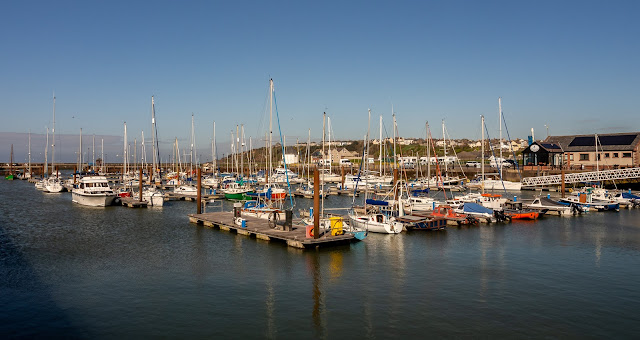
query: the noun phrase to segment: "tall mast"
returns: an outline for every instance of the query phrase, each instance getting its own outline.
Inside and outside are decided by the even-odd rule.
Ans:
[[[396,147],[396,119],[395,114],[393,111],[393,106],[392,104],[392,108],[393,126],[393,152],[394,166],[392,167],[397,168],[398,166],[397,162]]]
[[[244,137],[245,139],[244,132],[244,126],[245,125],[241,124],[241,138],[240,142],[241,152],[240,156],[241,158],[241,171],[243,174],[243,178],[244,176],[244,150],[245,144]]]
[[[152,146],[153,151],[152,162],[152,172],[154,175],[156,171],[158,166],[157,161],[158,163],[159,154],[157,136],[157,130],[155,118],[155,111],[154,96],[152,96],[151,106],[152,116],[152,142],[153,148]]]
[[[442,124],[443,144],[443,160],[445,168],[445,176],[448,177],[448,173],[447,156],[446,139],[445,130],[445,122],[443,118],[442,120]]]
[[[95,134],[93,135],[92,150],[92,167],[95,168],[95,160],[96,162],[95,153]]]
[[[195,140],[194,133],[194,114],[192,113],[191,135],[190,148],[190,156],[191,160],[190,169],[190,176],[193,176],[193,168],[194,158],[196,157],[194,147]]]
[[[48,173],[48,158],[49,140],[49,129],[50,128],[46,127],[46,135],[45,154],[44,173],[44,177],[47,177]]]
[[[381,178],[383,175],[383,156],[382,127],[382,115],[380,115],[379,124],[379,158],[380,174]]]
[[[28,161],[28,168],[30,179],[31,177],[32,172],[31,165],[31,130],[29,130],[29,140]]]
[[[426,125],[426,129],[427,149],[427,185],[429,188],[430,178],[431,180],[430,171],[430,145],[431,147],[429,124],[427,120]]]
[[[484,176],[485,170],[484,158],[485,152],[485,130],[484,115],[482,115],[481,118],[481,136],[482,134],[481,141],[481,186],[482,194],[484,194],[484,184],[485,174]]]
[[[217,160],[216,145],[215,124],[215,120],[213,123],[213,160],[214,174],[215,176],[215,172],[217,169]]]
[[[322,140],[322,169],[324,169],[325,163],[325,142],[326,124],[326,112],[323,112],[323,121]]]
[[[55,162],[54,163],[55,157],[55,102],[56,98],[54,93],[53,98],[53,117],[52,136],[53,141],[52,144],[52,159],[51,163],[52,171],[52,175],[55,173],[57,178],[57,172],[55,172]]]
[[[501,101],[501,97],[499,97],[499,135],[500,163],[500,164],[496,166],[499,168],[499,172],[502,173],[502,160],[503,156],[502,151],[502,116]],[[496,164],[498,164],[497,161]]]
[[[123,176],[128,172],[127,161],[127,131],[126,122],[124,122],[124,136],[123,155]]]
[[[333,172],[332,171],[332,164],[331,145],[331,126],[330,117],[327,117],[327,123],[328,141],[328,145],[329,165],[329,173]]]
[[[104,156],[104,139],[101,139],[101,146],[102,144],[101,151],[101,161],[100,172],[104,173],[104,165],[105,161]]]
[[[78,165],[77,170],[80,174],[82,171],[82,163],[83,165],[82,157],[83,153],[82,136],[82,128],[80,128],[79,142],[79,146]]]
[[[213,138],[211,138],[211,176],[215,177],[216,175],[216,127],[216,123],[214,120],[213,125]]]
[[[273,81],[271,78],[269,82],[270,84],[270,104],[269,102],[270,108],[269,130],[269,143],[268,148],[269,148],[268,152],[269,158],[269,166],[267,172],[270,172],[272,168],[272,133],[273,135],[272,126],[272,122],[273,100]],[[269,182],[271,179],[269,175],[269,177]]]
[[[310,128],[308,131],[307,156],[307,184],[311,183],[310,182],[310,171],[311,163],[310,144]]]

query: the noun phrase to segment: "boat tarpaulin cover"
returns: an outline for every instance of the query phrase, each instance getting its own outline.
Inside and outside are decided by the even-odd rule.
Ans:
[[[367,199],[366,202],[366,204],[370,205],[387,206],[388,206],[388,202],[386,201],[370,199]]]
[[[481,205],[476,203],[466,202],[465,202],[463,206],[463,211],[466,213],[482,213],[493,214],[492,210]]]

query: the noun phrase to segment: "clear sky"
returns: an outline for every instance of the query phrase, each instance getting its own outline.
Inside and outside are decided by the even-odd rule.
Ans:
[[[423,137],[425,120],[431,122],[434,136],[440,136],[442,118],[452,138],[480,138],[479,115],[485,114],[492,138],[497,135],[498,97],[503,97],[503,110],[512,137],[526,137],[533,127],[538,138],[546,136],[545,124],[552,134],[640,131],[638,120],[640,1],[201,1],[4,1],[0,11],[0,132],[43,134],[52,119],[52,92],[56,93],[56,133],[77,134],[81,127],[85,134],[123,136],[123,122],[127,121],[130,142],[143,131],[150,137],[150,98],[155,96],[159,136],[165,147],[161,154],[170,154],[170,144],[176,136],[185,147],[191,130],[191,113],[195,115],[197,144],[201,152],[208,152],[215,119],[218,144],[223,151],[236,124],[245,124],[246,136],[264,136],[268,122],[265,116],[269,77],[274,78],[280,121],[288,143],[306,138],[309,127],[315,140],[321,136],[323,110],[331,116],[334,136],[339,139],[360,139],[366,132],[367,109],[372,109],[372,135],[377,136],[379,115],[383,114],[387,131],[391,133],[391,106],[396,113],[401,137]],[[14,147],[21,160],[26,156],[26,139],[19,139]],[[9,147],[4,137],[0,159],[8,159]]]

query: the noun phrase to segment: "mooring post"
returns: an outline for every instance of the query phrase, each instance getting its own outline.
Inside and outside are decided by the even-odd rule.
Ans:
[[[202,183],[201,169],[199,166],[197,169],[197,214],[201,214],[202,210]]]
[[[143,174],[142,167],[140,167],[139,170],[139,202],[142,202],[143,186]]]
[[[345,178],[345,171],[343,166],[341,166],[341,190],[344,190]]]
[[[320,187],[320,181],[318,168],[316,167],[314,171],[314,209],[313,214],[314,212],[314,239],[318,239],[319,237],[320,210],[320,201],[319,197]]]

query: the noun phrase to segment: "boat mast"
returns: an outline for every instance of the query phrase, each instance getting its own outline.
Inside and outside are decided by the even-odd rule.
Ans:
[[[78,173],[81,173],[82,171],[82,154],[83,150],[82,141],[82,128],[80,128],[79,143],[78,162],[77,169]]]
[[[379,161],[380,171],[379,171],[381,178],[383,175],[383,154],[382,135],[382,115],[380,115],[379,124]]]
[[[92,167],[95,168],[95,160],[96,162],[95,155],[95,134],[93,135],[92,148]]]
[[[270,104],[269,102],[270,108],[269,130],[269,141],[268,139],[269,145],[268,144],[269,150],[268,149],[269,160],[269,165],[267,173],[268,172],[270,172],[272,168],[272,137],[273,131],[272,126],[272,122],[273,100],[273,93],[274,91],[273,86],[273,82],[272,77],[269,82],[270,86]],[[268,180],[267,184],[269,184],[271,180],[271,176],[268,176]]]
[[[217,164],[216,149],[215,151],[216,145],[215,125],[215,120],[213,123],[213,132],[212,151],[213,169],[212,174],[215,178],[215,174],[217,169]]]
[[[28,164],[29,178],[31,178],[32,171],[31,166],[31,130],[29,130],[29,141],[28,146],[29,144],[28,157]]]
[[[101,139],[101,146],[102,144],[101,151],[101,161],[100,172],[104,173],[104,165],[105,161],[104,156],[104,139]]]
[[[49,139],[49,129],[47,125],[46,130],[46,135],[45,154],[44,173],[44,175],[42,176],[47,177],[48,175],[48,157]]]
[[[396,119],[395,114],[393,111],[393,106],[392,104],[392,108],[393,126],[393,155],[394,163],[393,167],[396,168],[398,167],[397,161],[396,148],[396,128],[395,130],[396,124]]]
[[[482,194],[484,194],[485,164],[484,160],[485,152],[485,130],[484,115],[481,115],[481,136],[482,134],[481,141],[481,188]]]
[[[324,170],[325,166],[325,143],[326,121],[326,112],[323,112],[323,120],[322,141],[322,170]],[[321,172],[320,184],[318,187],[323,189],[324,179],[324,171]],[[324,209],[324,200],[321,200],[321,204],[322,204],[321,208],[320,217],[322,217],[322,213]]]
[[[442,119],[442,124],[443,144],[443,161],[445,168],[445,178],[448,178],[448,171],[447,152],[446,144],[445,125],[445,121],[446,120]],[[444,189],[444,182],[442,183],[443,187],[443,191]]]
[[[329,166],[329,173],[332,173],[332,163],[331,144],[331,126],[330,117],[327,117],[327,124],[328,142],[328,146]]]
[[[151,106],[152,114],[152,140],[153,148],[152,146],[153,151],[152,162],[152,174],[156,175],[155,174],[158,166],[159,151],[158,149],[157,130],[155,118],[155,111],[154,96],[152,96]]]
[[[191,179],[193,175],[193,164],[195,155],[194,146],[194,139],[195,141],[194,132],[194,114],[192,113],[191,135],[190,148],[190,175],[189,175]]]
[[[499,169],[499,173],[502,174],[502,163],[503,159],[502,148],[502,116],[501,101],[501,97],[499,97],[499,147],[500,161],[499,159],[500,164],[498,166],[498,162],[496,161],[497,168]]]
[[[244,126],[242,123],[240,131],[241,135],[240,144],[241,151],[240,155],[241,161],[241,166],[240,164],[241,171],[244,178],[244,149],[245,145],[244,136]]]
[[[56,98],[54,93],[53,98],[53,117],[52,136],[53,141],[52,144],[52,161],[51,165],[52,169],[52,175],[53,175],[55,171],[55,174],[57,178],[57,173],[55,170],[55,161],[54,163],[55,157],[55,100]]]
[[[429,187],[431,177],[430,174],[430,164],[430,137],[429,124],[427,120],[426,125],[426,131],[427,151],[427,186]]]
[[[126,122],[124,122],[124,136],[123,155],[123,181],[125,175],[128,171],[127,164],[127,133]]]

